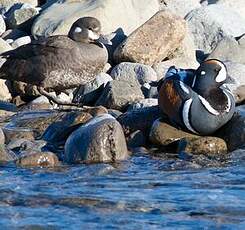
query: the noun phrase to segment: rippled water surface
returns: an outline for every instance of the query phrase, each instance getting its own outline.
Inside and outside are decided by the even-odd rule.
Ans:
[[[1,229],[82,229],[86,226],[86,229],[245,229],[245,165],[242,159],[226,167],[216,168],[207,168],[195,169],[188,166],[178,170],[174,169],[177,164],[173,167],[173,162],[156,159],[143,155],[138,155],[119,165],[100,164],[90,165],[83,165],[59,168],[55,170],[39,169],[22,169],[9,166],[0,166],[0,223]]]

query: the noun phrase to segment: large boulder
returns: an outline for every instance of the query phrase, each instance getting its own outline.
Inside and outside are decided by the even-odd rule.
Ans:
[[[67,163],[81,163],[85,162],[89,163],[102,162],[114,162],[120,160],[124,160],[128,157],[128,153],[125,139],[121,125],[117,122],[115,118],[108,114],[104,114],[96,117],[87,123],[88,124],[83,125],[71,134],[66,142],[65,147],[65,158],[64,158]]]
[[[92,16],[97,18],[101,21],[103,33],[108,34],[119,29],[121,30],[121,33],[129,34],[146,21],[159,10],[159,4],[158,0],[122,0],[118,1],[112,0],[72,0],[65,0],[61,1],[55,0],[53,4],[46,8],[36,20],[32,28],[32,32],[34,36],[47,36],[59,34],[67,34],[73,22],[79,18],[85,16]]]
[[[166,10],[162,10],[157,13],[150,19],[145,23],[137,29],[126,39],[118,46],[114,53],[114,58],[115,62],[119,63],[125,61],[143,63],[141,64],[152,65],[157,62],[159,62],[171,55],[171,53],[179,47],[181,42],[184,38],[186,34],[186,24],[184,20],[177,16]]]
[[[194,37],[195,44],[197,49],[204,51],[206,53],[210,53],[216,46],[220,40],[225,37],[234,36],[234,37],[241,36],[245,31],[245,19],[243,18],[234,11],[227,6],[221,5],[212,4],[212,5],[205,6],[194,10],[189,13],[186,17],[186,21],[188,22],[190,29]]]

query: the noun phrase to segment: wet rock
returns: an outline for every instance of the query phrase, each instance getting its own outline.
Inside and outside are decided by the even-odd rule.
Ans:
[[[2,15],[0,15],[0,35],[2,35],[6,30],[6,25]]]
[[[57,121],[49,125],[49,126],[45,131],[42,137],[42,139],[50,143],[50,144],[58,146],[63,145],[66,141],[69,135],[75,130],[82,125],[86,123],[94,117],[89,113],[87,112],[77,111],[73,111],[68,113],[67,113],[63,116]]]
[[[130,105],[127,111],[138,109],[146,108],[147,107],[158,106],[158,99],[150,98],[146,99],[143,99],[137,102]]]
[[[100,97],[105,85],[109,82],[113,80],[111,76],[109,74],[103,73],[98,74],[96,77],[93,81],[88,83],[85,85],[81,85],[77,90],[74,97],[73,102],[87,105],[91,105],[95,103],[98,98]]]
[[[179,15],[184,18],[189,12],[196,8],[197,8],[201,7],[200,0],[164,0],[159,2],[161,2],[161,9],[167,9],[178,15]]]
[[[59,166],[59,162],[58,158],[54,153],[50,152],[33,152],[33,153],[29,155],[29,154],[21,156],[16,162],[17,166],[22,167],[40,167],[44,168],[49,167],[54,167]]]
[[[130,149],[139,147],[147,145],[146,144],[146,139],[147,139],[144,135],[142,131],[138,130],[130,134],[127,138],[127,145]]]
[[[133,82],[138,81],[141,85],[145,83],[148,83],[153,81],[157,81],[157,76],[155,71],[149,66],[142,64],[138,63],[122,62],[113,68],[110,74],[114,80]]]
[[[52,5],[44,10],[34,23],[32,30],[33,35],[38,36],[47,36],[61,34],[67,34],[73,22],[79,18],[85,16],[92,16],[97,18],[101,21],[103,33],[108,34],[114,31],[118,30],[118,35],[124,35],[125,32],[126,36],[147,20],[154,14],[159,10],[159,5],[158,0],[120,0],[122,1],[108,0],[82,1],[78,0],[73,1],[67,0],[60,1],[56,0],[53,5]]]
[[[2,53],[13,49],[11,45],[9,45],[6,41],[1,38],[0,39],[0,55]],[[0,62],[1,66],[2,64],[4,60],[5,59],[1,59]]]
[[[140,86],[137,82],[133,83],[128,82],[124,81],[120,81],[114,80],[115,81],[108,82],[104,89],[102,94],[99,98],[96,103],[96,105],[101,105],[111,109],[124,110],[131,103],[140,100],[144,98],[144,96],[140,88]]]
[[[14,160],[18,157],[11,151],[7,150],[4,144],[0,144],[0,160],[1,164],[3,162],[9,162]]]
[[[211,5],[205,6],[194,10],[187,15],[186,20],[188,22],[190,30],[194,37],[194,41],[197,49],[204,51],[205,53],[209,53],[215,48],[219,41],[226,37],[232,36],[235,37],[242,35],[245,31],[244,26],[245,28],[245,20],[236,13],[226,6],[213,4]],[[229,20],[227,20],[227,15],[229,15]]]
[[[174,15],[167,11],[164,10],[157,13],[150,19],[144,24],[137,29],[115,50],[114,54],[114,58],[115,62],[119,63],[124,61],[137,62],[144,64],[152,65],[157,62],[161,61],[166,58],[175,50],[179,47],[180,43],[184,38],[186,34],[186,25],[184,20],[179,17]]]
[[[23,45],[31,43],[31,37],[29,36],[24,36],[26,37],[21,37],[15,40],[11,45],[14,49],[15,49]]]
[[[235,150],[244,146],[245,144],[245,106],[243,105],[236,107],[236,108],[235,112],[232,118],[226,125],[222,127],[218,133],[219,136],[226,141],[228,148],[231,151]]]
[[[128,157],[128,153],[125,138],[122,129],[120,125],[112,116],[108,115],[102,115],[93,119],[89,122],[82,126],[72,133],[66,142],[65,147],[65,161],[68,163],[78,163],[85,162],[89,163],[100,162],[114,162],[118,160],[124,160]]]
[[[149,138],[152,143],[158,145],[168,145],[175,142],[185,138],[190,138],[194,139],[199,137],[199,136],[183,131],[172,126],[165,122],[160,119],[157,119],[153,124],[150,131]]]
[[[178,152],[184,152],[196,155],[200,155],[202,154],[208,156],[215,156],[225,154],[227,153],[227,147],[226,143],[223,139],[216,137],[201,137],[197,139],[196,138],[192,139],[190,138],[186,139],[182,139],[179,143],[179,147]]]
[[[231,91],[235,97],[236,104],[237,103],[244,103],[245,99],[245,64],[241,64],[233,62],[225,62],[228,72],[228,73],[235,81],[235,83],[233,84],[229,84],[228,86]]]
[[[11,29],[17,28],[25,30],[25,31],[28,30],[32,23],[32,18],[33,20],[34,16],[38,15],[39,12],[37,8],[34,8],[29,5],[23,4],[20,8],[12,11],[13,12],[8,13],[8,15],[6,19],[8,27]]]
[[[148,136],[152,125],[155,120],[160,117],[160,111],[158,106],[153,106],[155,107],[148,107],[130,111],[125,113],[118,117],[118,119],[117,119],[122,126],[125,134],[127,136],[136,131],[139,130],[143,132],[144,136]]]
[[[237,40],[235,38],[231,37],[226,37],[224,38],[220,41],[212,52],[208,57],[208,59],[213,58],[220,59],[218,60],[236,62],[238,63],[245,64],[245,36],[243,36]]]
[[[5,40],[11,40],[13,41],[21,37],[23,37],[29,35],[25,32],[18,29],[9,29],[3,33],[1,37]]]

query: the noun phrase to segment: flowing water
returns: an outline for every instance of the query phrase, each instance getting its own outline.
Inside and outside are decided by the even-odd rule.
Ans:
[[[0,229],[114,229],[219,229],[245,229],[245,153],[241,150],[227,166],[217,168],[196,168],[183,161],[163,160],[140,154],[136,154],[127,161],[117,165],[103,164],[64,166],[53,170],[45,169],[23,169],[12,166],[0,166]]]

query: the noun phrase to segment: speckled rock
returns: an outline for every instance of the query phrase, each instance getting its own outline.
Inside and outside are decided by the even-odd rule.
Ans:
[[[216,137],[201,137],[197,139],[196,138],[192,139],[184,139],[180,141],[178,151],[181,152],[186,152],[192,154],[199,155],[204,154],[202,155],[212,156],[226,154],[227,152],[227,147],[226,143],[223,139]]]
[[[0,55],[2,53],[13,49],[11,45],[9,45],[6,41],[1,38],[0,39]],[[0,60],[0,65],[3,65],[1,63],[5,60],[3,59]]]
[[[160,145],[168,145],[175,142],[180,140],[184,138],[190,138],[194,139],[199,137],[199,136],[183,131],[172,126],[165,122],[160,119],[158,119],[153,123],[149,136],[150,140],[153,144]]]
[[[6,25],[2,15],[0,15],[0,35],[2,35],[6,30]]]
[[[33,153],[21,156],[16,162],[17,166],[22,167],[40,167],[44,168],[51,167],[55,167],[59,165],[60,164],[58,158],[54,153],[50,152],[33,152]]]
[[[184,38],[186,34],[186,24],[184,20],[177,16],[172,14],[168,11],[162,10],[157,13],[150,19],[144,24],[137,29],[123,42],[118,47],[114,53],[114,58],[115,62],[119,63],[124,61],[137,62],[144,64],[151,65],[157,62],[161,61],[166,58],[175,50],[180,46],[180,43]]]
[[[190,30],[194,37],[194,41],[197,49],[204,51],[206,53],[210,53],[216,46],[220,40],[224,37],[234,36],[235,37],[242,35],[245,31],[245,20],[235,12],[226,6],[213,4],[199,8],[192,11],[187,15],[186,20],[188,22]],[[229,20],[226,19],[229,14]]]
[[[215,58],[224,61],[228,61],[235,62],[243,64],[245,64],[245,36],[242,36],[242,37],[236,40],[234,37],[226,37],[221,40],[217,45],[210,55],[209,54],[208,59],[213,58]]]
[[[133,110],[126,112],[120,116],[119,116],[117,120],[119,121],[123,128],[125,135],[127,136],[134,132],[138,130],[142,131],[145,136],[148,137],[151,127],[153,123],[156,119],[160,117],[160,111],[158,106],[154,106],[152,107],[148,107],[135,110]]]
[[[161,9],[167,9],[178,15],[179,15],[184,18],[190,11],[196,8],[197,8],[201,7],[200,0],[162,0],[164,1],[160,1],[161,5]]]
[[[17,28],[26,30],[30,29],[30,27],[35,16],[38,15],[39,11],[37,8],[34,8],[29,5],[23,4],[20,8],[13,11],[9,13],[6,19],[8,27],[8,28],[12,29]]]
[[[67,34],[73,22],[83,16],[92,16],[97,18],[101,21],[103,33],[108,34],[114,31],[119,30],[116,32],[128,35],[139,26],[149,19],[153,15],[159,10],[159,4],[158,0],[122,0],[118,1],[112,0],[73,0],[65,0],[59,1],[57,0],[52,2],[53,4],[49,7],[44,7],[45,9],[33,24],[32,31],[33,35],[38,36],[47,36],[61,34]]]
[[[156,73],[150,66],[138,63],[124,62],[122,62],[113,68],[110,74],[114,80],[133,82],[138,81],[141,85],[145,83],[148,83],[153,81],[157,81],[157,75]]]
[[[68,163],[80,163],[85,162],[89,163],[102,162],[114,162],[120,160],[124,160],[128,157],[128,153],[125,139],[122,128],[118,122],[111,116],[107,114],[96,117],[89,122],[79,128],[71,134],[66,142],[65,147],[65,161]]]
[[[112,109],[124,110],[130,103],[140,100],[144,98],[144,96],[140,88],[140,86],[138,82],[132,83],[124,81],[120,81],[114,80],[115,81],[108,82],[104,89],[102,94],[98,100],[97,99],[96,105],[101,105],[106,107]]]
[[[228,73],[235,81],[235,83],[234,84],[230,84],[228,85],[231,91],[235,97],[236,103],[244,103],[245,101],[245,64],[241,64],[233,62],[225,62],[225,63],[227,67]]]
[[[233,116],[231,120],[223,127],[222,127],[218,133],[218,135],[226,141],[227,145],[229,150],[232,151],[245,146],[245,105],[243,105],[237,107]]]
[[[140,109],[148,107],[158,106],[158,99],[154,98],[146,98],[148,99],[143,99],[135,103],[131,104],[127,110],[128,111],[133,110]]]
[[[23,36],[25,37],[21,37],[17,39],[12,43],[11,42],[11,46],[15,49],[23,45],[31,43],[31,37],[29,36]]]

